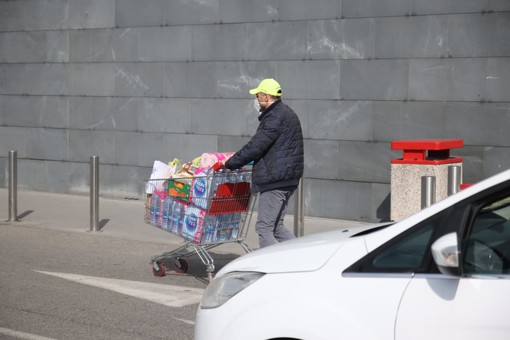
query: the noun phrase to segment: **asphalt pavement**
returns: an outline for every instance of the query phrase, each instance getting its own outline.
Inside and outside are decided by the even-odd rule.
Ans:
[[[86,196],[20,190],[17,194],[17,221],[9,221],[8,189],[0,189],[0,290],[0,339],[49,340],[72,339],[101,339],[124,340],[153,339],[192,340],[195,315],[202,294],[208,283],[205,267],[197,255],[188,258],[189,270],[184,276],[174,272],[171,260],[165,263],[167,270],[165,277],[155,277],[152,272],[151,257],[176,249],[185,242],[180,238],[144,222],[145,206],[144,200],[99,198],[99,231],[90,231],[90,197]],[[305,235],[364,223],[329,219],[305,217],[304,224]],[[236,243],[224,243],[210,251],[217,270],[246,252]],[[249,225],[246,243],[253,249],[258,248],[258,239],[254,229],[256,212]],[[293,231],[293,214],[286,217],[286,225]]]

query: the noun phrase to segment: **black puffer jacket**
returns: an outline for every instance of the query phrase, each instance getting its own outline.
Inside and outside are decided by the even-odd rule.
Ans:
[[[224,165],[229,169],[237,169],[250,162],[254,162],[252,177],[252,190],[257,193],[276,189],[293,190],[299,185],[299,180],[303,174],[304,162],[303,136],[300,122],[298,117],[293,110],[279,99],[263,112],[259,117],[260,124],[255,134],[248,143],[232,156]]]

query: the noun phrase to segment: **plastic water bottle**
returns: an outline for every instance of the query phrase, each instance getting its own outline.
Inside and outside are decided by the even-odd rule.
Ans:
[[[201,234],[200,243],[209,243],[211,229],[210,216],[206,217],[205,217],[203,221],[202,233]]]
[[[179,201],[177,198],[175,198],[172,203],[169,209],[167,224],[167,228],[170,232],[175,234],[174,227],[174,220],[175,210],[177,205]]]
[[[251,174],[250,172],[245,170],[239,169],[238,177],[238,181],[241,182],[251,182]]]
[[[232,170],[234,171],[230,171],[227,173],[227,177],[226,182],[231,183],[233,184],[238,182],[238,175],[237,170]]]
[[[218,222],[214,237],[216,242],[222,242],[227,240],[226,233],[229,223],[229,214],[223,214],[218,216]]]
[[[150,221],[149,219],[150,224],[155,225],[157,225],[158,210],[160,205],[160,199],[159,195],[155,194],[153,194],[151,199],[150,212]]]
[[[148,222],[151,224],[153,224],[154,220],[154,216],[155,212],[154,207],[154,195],[151,195],[150,198],[149,207],[149,211]]]
[[[201,174],[201,175],[194,177],[190,194],[193,204],[197,206],[202,208],[206,208],[207,204],[207,197],[210,184],[210,180],[205,176]]]
[[[171,229],[172,233],[177,234],[175,235],[180,235],[181,230],[185,212],[185,203],[179,200],[176,200],[173,206],[172,221]]]
[[[172,214],[172,210],[174,202],[174,200],[172,196],[167,196],[164,200],[163,216],[162,221],[162,226],[161,224],[162,229],[169,230],[171,227],[171,223]]]
[[[157,201],[157,205],[155,208],[155,225],[159,227],[161,227],[162,219],[162,212],[161,205],[162,201],[160,196],[156,195],[158,197]]]
[[[240,226],[241,220],[241,213],[235,213],[231,215],[231,224],[232,230],[231,235],[231,239],[238,239],[239,235]]]
[[[161,229],[162,225],[163,215],[164,205],[164,201],[167,196],[167,195],[166,191],[157,191],[155,190],[154,194],[159,197],[158,198],[157,203],[158,204],[155,208],[155,220],[156,226],[160,227]]]
[[[221,221],[218,226],[215,237],[217,242],[218,241],[220,242],[228,240],[227,235],[228,230],[230,226],[231,215],[229,214],[225,214],[221,215]]]
[[[215,242],[214,236],[219,220],[220,215],[216,216],[212,215],[210,215],[204,219],[204,224],[203,231],[204,235],[202,235],[202,243],[210,243]]]
[[[221,168],[214,174],[212,186],[212,194],[215,195],[217,191],[218,186],[226,182],[227,175],[225,169]]]

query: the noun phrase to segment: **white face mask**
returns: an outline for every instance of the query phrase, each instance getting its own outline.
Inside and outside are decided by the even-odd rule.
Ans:
[[[267,99],[263,101],[257,98],[257,100],[259,108],[259,112],[261,113],[267,109],[268,107],[269,101]],[[266,98],[268,98],[267,95]]]
[[[264,110],[260,107],[260,103],[256,97],[253,101],[253,108],[261,114]]]

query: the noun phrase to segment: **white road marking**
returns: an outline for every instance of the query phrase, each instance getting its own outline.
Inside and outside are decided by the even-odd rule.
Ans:
[[[33,270],[36,272],[61,278],[86,285],[102,288],[122,294],[146,300],[167,306],[176,308],[199,303],[203,294],[204,290],[202,289],[170,285],[115,279],[85,276],[74,274],[41,271]]]
[[[3,335],[20,339],[29,340],[56,340],[51,338],[50,338],[31,334],[13,330],[12,329],[4,328],[0,327],[0,335]]]

